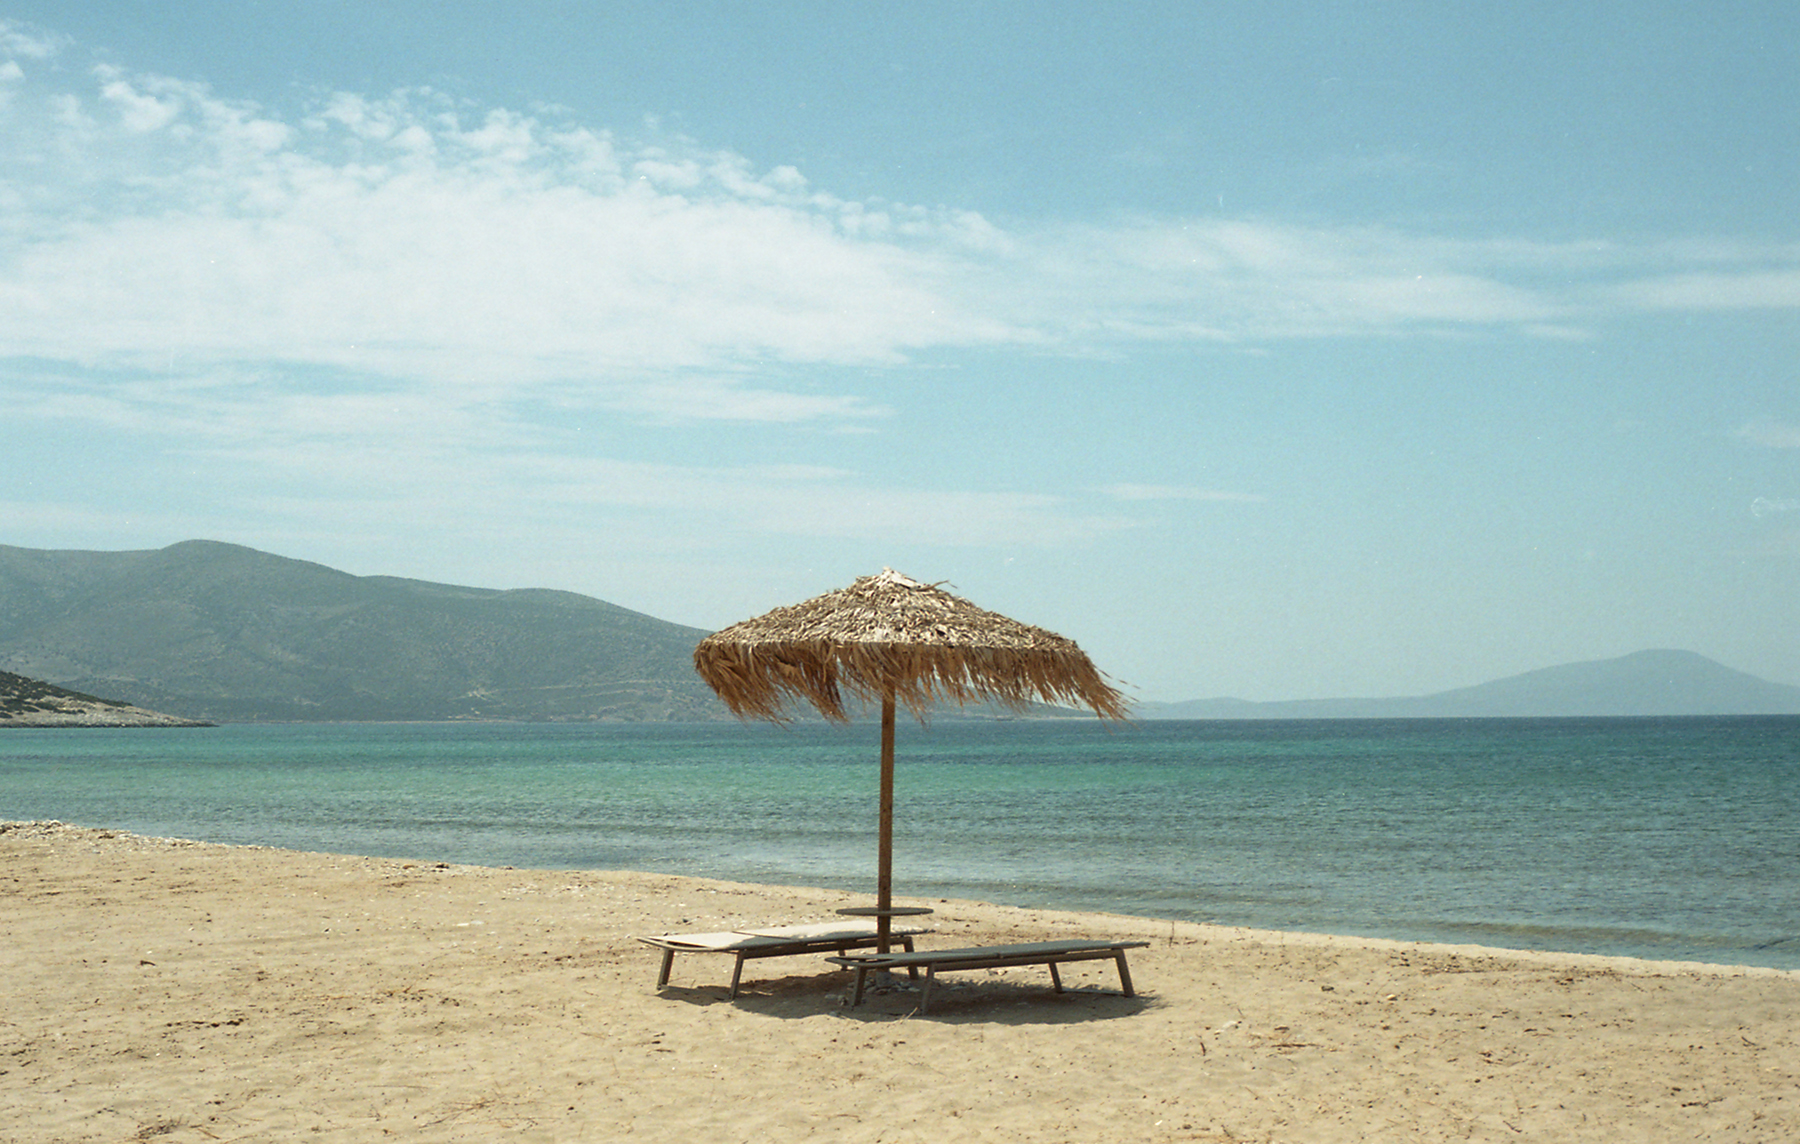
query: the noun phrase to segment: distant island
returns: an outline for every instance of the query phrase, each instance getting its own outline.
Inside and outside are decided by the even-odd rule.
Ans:
[[[0,671],[0,729],[12,727],[176,727],[209,726],[204,723],[72,691],[12,673]]]
[[[0,546],[0,669],[47,691],[33,693],[34,718],[50,719],[51,690],[89,705],[86,717],[122,719],[127,708],[153,717],[188,722],[529,721],[558,722],[728,720],[730,714],[692,670],[692,648],[708,633],[575,593],[541,589],[497,590],[349,573],[232,544],[193,539],[155,550],[114,552],[39,550]],[[1548,668],[1484,684],[1420,697],[1256,702],[1226,698],[1137,705],[1142,719],[1287,719],[1800,714],[1800,688],[1764,681],[1688,651],[1652,650],[1612,659]],[[939,718],[1006,716],[996,709],[947,707]],[[1072,714],[1041,707],[1032,716]]]
[[[1550,667],[1478,685],[1418,697],[1304,700],[1259,702],[1225,698],[1139,706],[1139,717],[1157,719],[1317,719],[1756,715],[1800,714],[1800,688],[1768,681],[1727,667],[1689,650],[1647,650],[1616,658]]]

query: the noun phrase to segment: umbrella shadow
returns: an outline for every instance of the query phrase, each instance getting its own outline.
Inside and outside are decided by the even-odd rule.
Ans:
[[[892,987],[866,989],[862,1005],[849,1005],[852,985],[848,975],[814,973],[762,979],[743,983],[735,1000],[724,985],[663,987],[661,997],[697,1006],[730,1005],[747,1012],[784,1019],[805,1019],[827,1013],[863,1023],[915,1020],[955,1024],[1055,1025],[1122,1019],[1142,1013],[1158,1004],[1153,995],[1124,996],[1115,990],[1069,985],[1059,994],[1047,984],[1002,979],[974,980],[940,979],[933,987],[930,1012],[921,1014],[922,983],[898,982]]]

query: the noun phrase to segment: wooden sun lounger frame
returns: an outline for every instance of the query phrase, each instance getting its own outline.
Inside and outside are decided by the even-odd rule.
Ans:
[[[922,967],[927,971],[918,1012],[923,1015],[928,1009],[937,971],[969,970],[1043,964],[1049,968],[1055,992],[1063,992],[1058,966],[1067,962],[1108,959],[1115,960],[1123,996],[1135,996],[1125,954],[1126,949],[1149,946],[1147,941],[1067,940],[1013,945],[881,954],[838,955],[826,959],[856,971],[852,1006],[861,1004],[867,973],[905,968],[911,973]]]
[[[742,940],[727,945],[707,946],[682,943],[680,934],[637,938],[641,942],[664,950],[657,985],[659,990],[667,986],[675,953],[731,953],[736,955],[728,998],[735,999],[738,995],[744,963],[748,960],[836,951],[841,957],[851,950],[877,947],[881,939],[872,925],[866,932],[825,936],[782,935],[780,927],[759,931],[742,931]],[[898,944],[908,953],[913,951],[913,935],[930,931],[922,928],[895,929],[889,938],[890,944]]]

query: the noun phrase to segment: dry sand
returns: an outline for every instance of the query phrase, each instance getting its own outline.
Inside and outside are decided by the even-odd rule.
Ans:
[[[924,947],[1115,935],[1151,941],[1130,955],[1139,997],[1119,997],[1110,962],[1068,967],[1069,993],[1052,994],[1043,968],[951,975],[940,981],[929,1016],[914,1015],[917,994],[900,989],[845,1008],[848,976],[815,957],[748,962],[743,995],[726,1001],[730,957],[678,956],[670,989],[654,989],[660,955],[633,935],[830,919],[848,895],[630,873],[496,869],[228,847],[45,824],[0,825],[4,920],[0,951],[0,1141],[732,1141],[1519,1141],[1800,1141],[1800,974],[1298,935],[937,901]]]

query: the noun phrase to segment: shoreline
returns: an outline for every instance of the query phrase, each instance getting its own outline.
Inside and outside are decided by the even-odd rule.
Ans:
[[[1049,907],[1012,906],[978,899],[934,898],[898,895],[895,904],[941,904],[966,910],[1016,915],[1022,918],[1077,919],[1108,934],[1157,932],[1221,942],[1249,942],[1277,945],[1355,948],[1378,951],[1428,950],[1468,957],[1504,958],[1541,965],[1658,974],[1780,977],[1800,982],[1800,970],[1745,964],[1644,958],[1557,950],[1390,938],[1301,930],[1280,930],[1143,915]],[[841,889],[779,883],[764,883],[626,869],[563,869],[457,863],[418,857],[387,857],[144,835],[118,828],[84,826],[55,820],[25,822],[0,820],[0,843],[10,837],[63,835],[135,849],[192,848],[246,851],[339,861],[363,861],[495,873],[583,876],[602,875],[715,888],[715,892],[862,903],[869,895]]]
[[[1676,971],[1786,974],[1800,979],[1800,968],[1741,962],[1651,957],[1622,953],[1593,953],[1546,946],[1507,946],[1434,937],[1393,937],[1328,930],[1278,929],[1216,921],[1198,921],[1147,912],[1139,913],[1052,904],[1012,905],[983,898],[941,897],[934,893],[909,895],[908,901],[949,901],[1028,914],[1054,914],[1117,919],[1134,927],[1187,927],[1209,934],[1240,933],[1265,941],[1367,943],[1373,948],[1426,947],[1497,956],[1575,960],[1600,964],[1611,962],[1636,963]],[[88,826],[56,820],[26,821],[0,820],[0,839],[10,829],[51,827],[74,831],[89,830],[152,842],[284,852],[327,857],[438,863],[475,869],[598,872],[738,885],[775,892],[798,892],[844,899],[846,904],[861,901],[868,893],[840,885],[820,886],[799,882],[763,883],[733,878],[618,867],[578,867],[498,865],[405,855],[362,854],[348,851],[320,851],[254,843],[233,843],[137,834],[125,828]]]
[[[0,943],[0,1119],[14,1141],[273,1139],[304,1135],[324,1141],[686,1139],[1300,1141],[1381,1139],[1800,1139],[1800,974],[1789,971],[1251,930],[933,899],[922,948],[1111,936],[1150,942],[1130,955],[1138,997],[1122,998],[1106,962],[1066,966],[1060,995],[1040,967],[946,975],[922,1017],[914,990],[879,993],[854,1010],[844,1004],[850,976],[813,956],[747,962],[740,997],[726,1001],[732,959],[701,954],[677,957],[669,987],[655,988],[660,956],[636,936],[821,920],[864,894],[614,871],[514,869],[204,843],[57,824],[0,824],[7,941]]]

